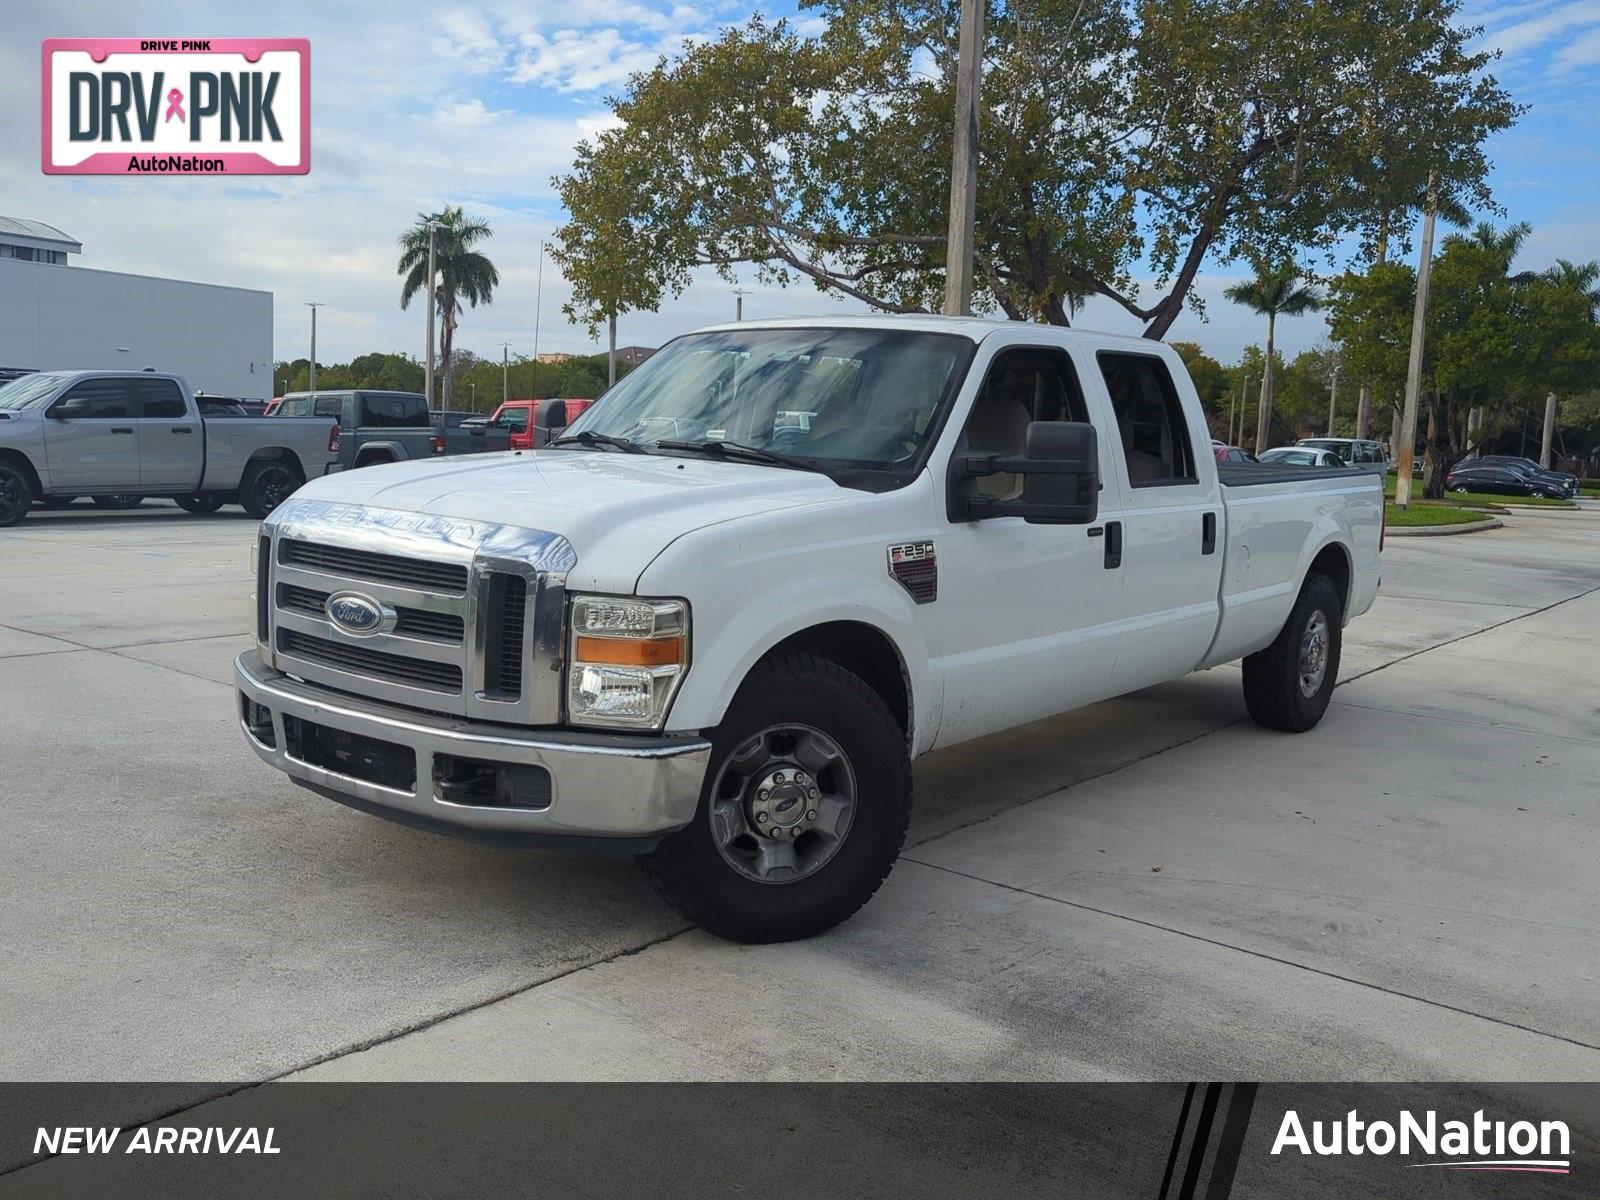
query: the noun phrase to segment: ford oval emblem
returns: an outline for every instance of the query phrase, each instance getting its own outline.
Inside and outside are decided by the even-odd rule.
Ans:
[[[371,597],[355,592],[340,592],[329,596],[324,607],[325,614],[332,624],[345,633],[356,635],[366,635],[380,632],[392,625],[395,617],[394,610],[390,609]]]

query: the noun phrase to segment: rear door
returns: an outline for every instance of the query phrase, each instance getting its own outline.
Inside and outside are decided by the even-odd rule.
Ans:
[[[1182,675],[1199,665],[1216,632],[1221,571],[1222,505],[1213,456],[1196,453],[1207,444],[1199,404],[1186,375],[1177,379],[1163,355],[1121,350],[1086,351],[1085,376],[1104,397],[1114,419],[1114,465],[1123,493],[1121,628],[1112,685],[1118,695]]]
[[[136,403],[141,488],[151,491],[187,490],[197,487],[200,481],[204,451],[204,431],[199,417],[192,411],[176,381],[157,377],[132,379],[133,396]]]
[[[51,404],[43,427],[52,491],[81,488],[86,491],[137,490],[140,482],[139,449],[126,376],[105,376],[80,379]],[[83,401],[79,415],[59,417],[68,401]]]

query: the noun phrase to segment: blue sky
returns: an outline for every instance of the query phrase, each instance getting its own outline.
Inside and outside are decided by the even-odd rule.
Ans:
[[[540,243],[562,220],[549,178],[570,164],[573,145],[609,120],[603,98],[621,88],[629,73],[760,8],[770,14],[793,13],[792,4],[623,2],[445,4],[405,0],[364,7],[282,0],[270,9],[184,0],[7,0],[0,66],[0,145],[0,213],[50,221],[85,242],[79,265],[264,288],[275,292],[277,356],[304,355],[310,328],[304,301],[319,300],[319,358],[334,362],[373,349],[421,354],[422,315],[399,309],[394,238],[417,211],[457,202],[491,221],[502,286],[493,306],[464,315],[457,343],[488,357],[533,350]],[[249,181],[46,177],[38,170],[38,48],[44,36],[306,36],[313,45],[313,168],[310,175]],[[1524,265],[1600,257],[1600,0],[1472,0],[1465,14],[1504,55],[1494,71],[1530,111],[1516,128],[1492,140],[1492,186],[1509,219],[1534,225]],[[1199,281],[1209,320],[1186,315],[1173,332],[1228,360],[1261,335],[1257,321],[1220,297],[1241,269],[1212,260]],[[657,344],[680,331],[733,315],[730,286],[708,277],[658,313],[629,315],[619,326],[621,343]],[[537,318],[542,350],[590,349],[588,336],[559,315],[567,290],[547,263]],[[855,308],[820,295],[809,284],[747,296],[746,315],[783,315]],[[1326,336],[1320,317],[1284,322],[1280,336],[1290,355]],[[1109,304],[1089,308],[1081,323],[1132,332],[1132,322]]]

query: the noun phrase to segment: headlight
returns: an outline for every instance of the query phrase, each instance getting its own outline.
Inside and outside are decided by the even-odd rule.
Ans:
[[[567,718],[575,724],[657,729],[663,724],[672,698],[688,665],[689,633],[688,607],[684,601],[581,596],[572,601],[566,692]]]

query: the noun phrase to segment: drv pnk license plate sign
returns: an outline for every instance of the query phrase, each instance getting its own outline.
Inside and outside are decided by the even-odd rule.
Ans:
[[[306,174],[310,167],[310,47],[307,39],[46,39],[42,48],[42,170],[48,174],[185,175]]]

